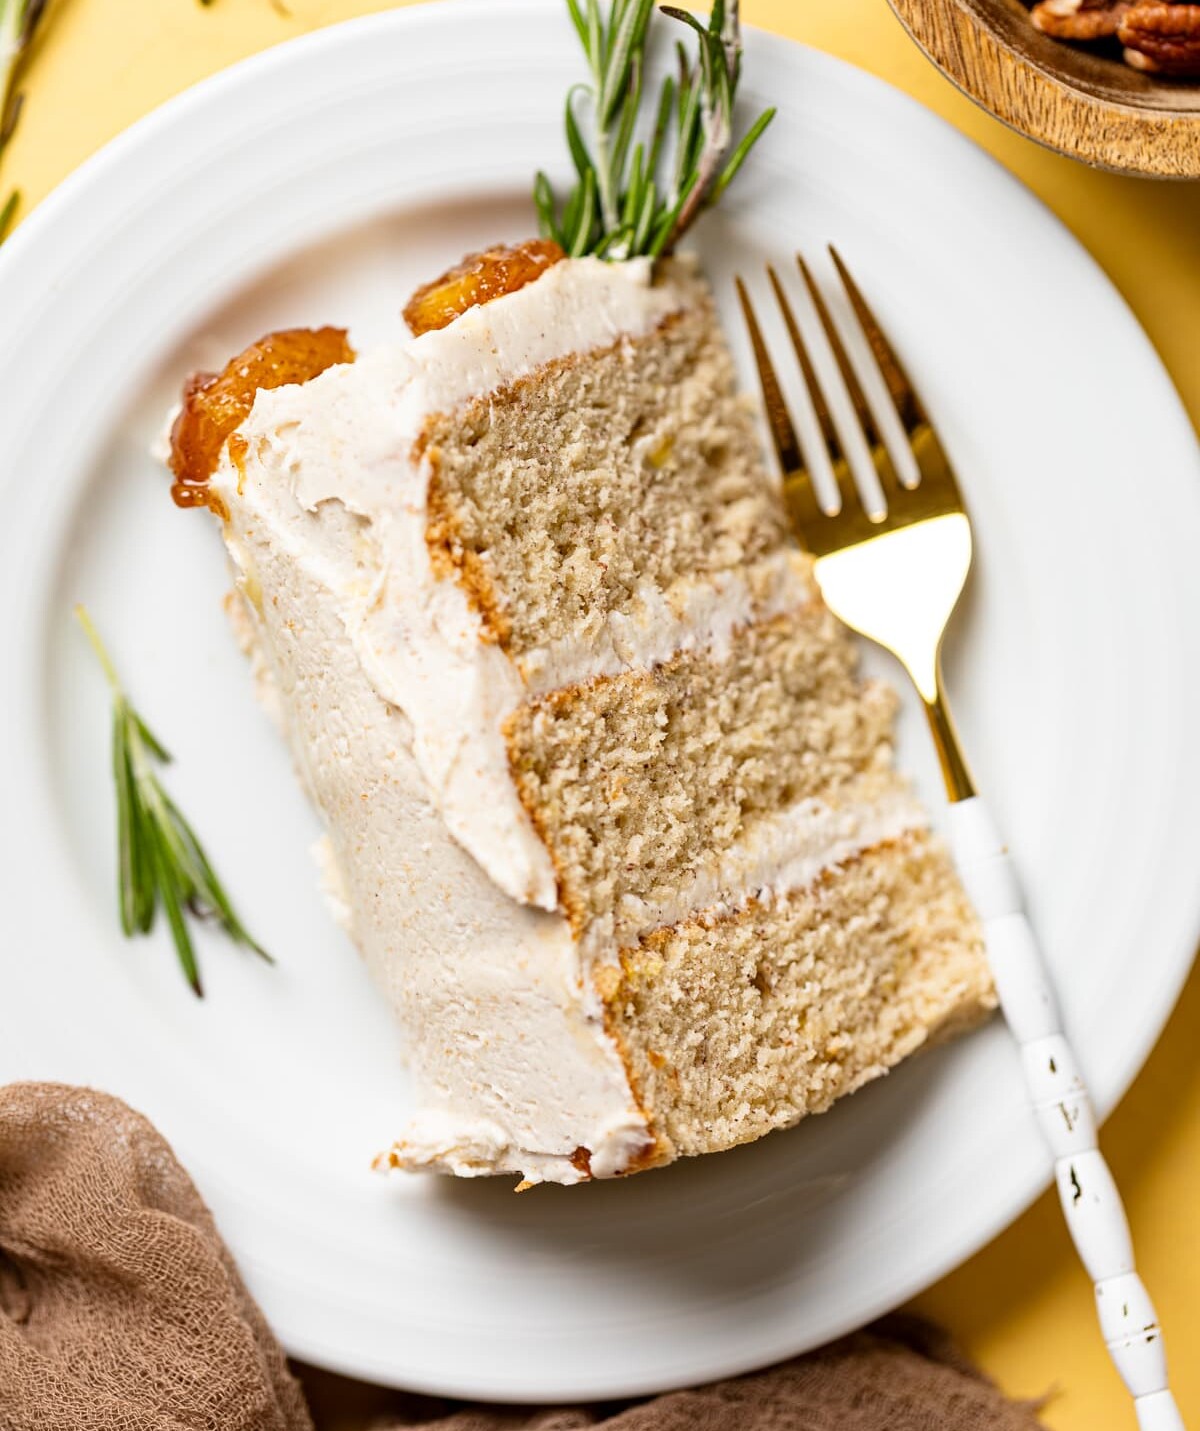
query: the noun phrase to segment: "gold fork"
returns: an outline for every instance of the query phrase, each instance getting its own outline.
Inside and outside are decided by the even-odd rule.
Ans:
[[[1170,1391],[1160,1329],[1152,1304],[1136,1272],[1128,1224],[1114,1180],[1097,1146],[1096,1122],[1075,1057],[1063,1033],[1060,1015],[1009,857],[973,784],[947,705],[940,660],[944,632],[965,583],[973,556],[971,526],[950,461],[908,375],[837,252],[829,251],[877,372],[890,405],[871,409],[860,366],[852,360],[807,263],[797,255],[798,269],[832,353],[885,501],[884,510],[867,510],[784,282],[773,267],[767,273],[808,392],[837,487],[838,509],[831,514],[822,507],[746,284],[738,277],[737,288],[758,367],[769,425],[784,477],[785,496],[797,534],[814,559],[814,576],[828,607],[848,626],[891,651],[901,661],[922,700],[949,796],[950,836],[960,870],[983,925],[988,958],[1005,1018],[1018,1044],[1033,1107],[1053,1155],[1059,1195],[1072,1237],[1092,1280],[1104,1339],[1133,1399],[1142,1431],[1182,1431],[1183,1423]]]

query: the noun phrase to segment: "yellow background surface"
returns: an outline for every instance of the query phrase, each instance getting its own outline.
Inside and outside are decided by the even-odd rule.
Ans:
[[[987,148],[1055,210],[1105,268],[1157,344],[1197,424],[1200,420],[1200,184],[1172,185],[1097,173],[1038,148],[975,108],[941,77],[908,40],[883,0],[742,0],[746,21],[804,41],[876,73],[919,99]],[[0,177],[0,189],[18,183],[29,208],[93,150],[168,96],[241,57],[300,32],[360,14],[394,7],[394,0],[289,0],[286,18],[266,0],[217,0],[206,10],[194,0],[56,0],[61,8],[27,77],[28,106]],[[997,1241],[923,1297],[918,1305],[953,1329],[988,1371],[1016,1396],[1052,1395],[1044,1420],[1057,1431],[1113,1431],[1134,1426],[1132,1411],[1098,1337],[1088,1281],[1073,1256],[1052,1195],[1047,1195]],[[1200,1423],[1200,982],[1195,976],[1140,1080],[1105,1128],[1104,1145],[1126,1198],[1142,1271],[1165,1324],[1174,1385],[1185,1417]],[[1030,354],[1029,382],[1054,384],[1053,354]]]

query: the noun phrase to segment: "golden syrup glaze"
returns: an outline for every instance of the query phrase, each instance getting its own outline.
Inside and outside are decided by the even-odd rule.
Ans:
[[[403,315],[414,336],[443,328],[469,309],[523,288],[567,256],[562,248],[551,240],[534,239],[514,246],[497,246],[469,255],[437,279],[418,288],[404,309]]]
[[[231,360],[220,374],[196,373],[185,383],[181,408],[172,429],[169,464],[175,479],[170,492],[179,507],[208,507],[224,519],[228,516],[220,497],[211,491],[210,480],[219,462],[224,445],[250,413],[258,390],[304,383],[334,365],[355,361],[355,354],[343,329],[328,327],[317,329],[290,329],[268,334]],[[243,439],[235,439],[237,450],[231,445],[231,455],[241,472],[248,446]]]

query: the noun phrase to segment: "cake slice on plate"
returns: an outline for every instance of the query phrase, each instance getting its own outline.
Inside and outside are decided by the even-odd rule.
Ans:
[[[855,647],[822,605],[791,534],[702,277],[689,261],[567,259],[552,242],[479,254],[417,295],[406,313],[417,336],[355,357],[336,329],[276,335],[188,390],[173,440],[177,498],[218,512],[236,578],[238,621],[326,832],[321,863],[331,901],[398,1017],[421,1102],[408,1127],[379,1131],[390,1165],[571,1183],[626,1173],[745,1142],[819,1111],[923,1046],[980,1019],[995,1003],[976,923],[947,857],[891,758],[892,692],[857,675]]]

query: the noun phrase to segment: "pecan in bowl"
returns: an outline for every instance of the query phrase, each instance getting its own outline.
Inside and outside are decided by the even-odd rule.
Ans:
[[[1115,37],[1126,14],[1138,0],[1042,0],[1032,9],[1031,18],[1035,28],[1054,38],[1077,42],[1088,42]]]
[[[1200,77],[1200,4],[1184,3],[1137,3],[1122,17],[1117,33],[1119,40],[1125,47],[1125,60],[1135,68],[1149,72],[1186,77]]]

